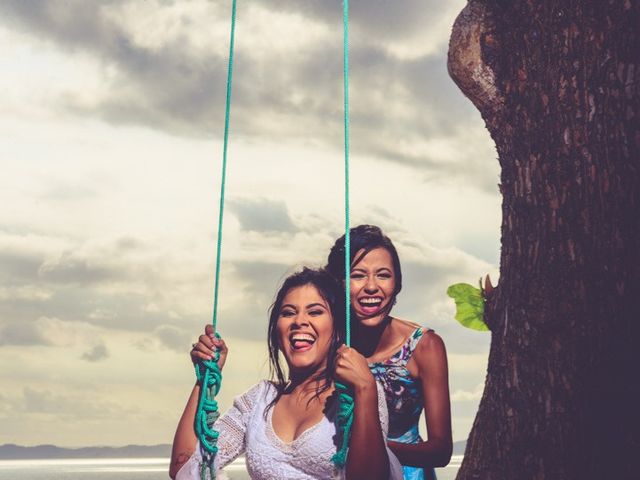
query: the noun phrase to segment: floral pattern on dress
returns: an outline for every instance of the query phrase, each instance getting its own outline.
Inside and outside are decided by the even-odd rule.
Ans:
[[[404,443],[416,443],[422,441],[418,431],[418,422],[424,405],[424,401],[420,381],[412,377],[406,366],[418,342],[426,331],[432,331],[418,327],[396,353],[384,361],[370,363],[369,367],[374,377],[382,386],[385,393],[389,415],[389,427],[388,440]],[[425,480],[425,474],[422,468],[404,466],[404,480]]]

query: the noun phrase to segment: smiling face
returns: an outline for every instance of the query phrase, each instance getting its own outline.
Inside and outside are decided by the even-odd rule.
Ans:
[[[333,331],[333,320],[329,306],[312,283],[289,289],[283,300],[279,312],[276,326],[280,349],[284,355],[290,371],[301,370],[315,371],[326,367]]]
[[[392,257],[387,249],[380,247],[372,250],[368,253],[356,264],[352,267],[350,280],[351,298],[351,304],[360,323],[364,326],[375,326],[384,320],[395,297],[395,291],[396,283]],[[363,250],[356,253],[355,258],[359,258]]]

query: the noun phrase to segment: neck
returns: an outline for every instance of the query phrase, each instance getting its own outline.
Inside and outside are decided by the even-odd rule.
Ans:
[[[389,326],[392,318],[389,314],[385,314],[384,319],[378,324],[374,326],[364,326],[359,322],[356,324],[355,347],[360,353],[366,357],[370,357],[377,349],[381,343],[383,335]]]
[[[290,371],[289,383],[286,389],[287,393],[292,393],[297,392],[302,393],[311,392],[315,393],[323,381],[322,373],[326,367],[323,367],[312,370]]]

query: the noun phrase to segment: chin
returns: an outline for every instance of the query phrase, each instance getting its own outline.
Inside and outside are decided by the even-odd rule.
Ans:
[[[360,326],[366,328],[371,328],[379,326],[382,322],[383,320],[382,318],[380,319],[364,319],[360,321]]]
[[[383,323],[388,314],[389,313],[385,313],[381,312],[372,317],[362,315],[358,313],[357,316],[359,324],[364,327],[373,327],[378,326]]]
[[[288,364],[289,371],[292,373],[314,375],[318,371],[326,367],[326,365],[324,365],[320,362],[303,362],[299,361]]]

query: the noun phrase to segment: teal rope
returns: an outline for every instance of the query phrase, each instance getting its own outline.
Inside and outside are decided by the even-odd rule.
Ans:
[[[217,242],[216,265],[215,272],[214,299],[212,323],[215,332],[217,320],[218,306],[219,278],[221,260],[222,232],[224,208],[227,159],[231,100],[235,34],[236,12],[236,0],[232,0],[232,5],[231,28],[226,90],[225,119],[224,130],[223,153],[220,194]]]
[[[345,337],[345,344],[350,347],[350,315],[351,311],[350,306],[350,217],[349,166],[349,152],[350,148],[349,135],[349,76],[348,19],[349,7],[348,0],[344,0],[343,15],[344,32],[343,51],[344,60],[343,65],[344,101],[344,148],[345,182],[344,186],[345,192],[345,253],[344,257],[345,267],[345,310],[346,314]]]
[[[349,59],[348,55],[349,49],[348,21],[349,7],[348,0],[343,0],[343,56],[344,60],[343,67],[344,97],[344,148],[345,182],[345,248],[344,252],[345,272],[345,344],[350,347],[350,332],[351,328],[350,313],[350,219],[349,196]],[[351,392],[344,384],[336,382],[336,389],[338,393],[339,407],[336,419],[336,424],[340,441],[340,448],[331,459],[337,467],[344,467],[346,463],[351,429],[353,422],[354,401]]]
[[[217,440],[220,433],[213,429],[213,424],[219,417],[218,405],[215,398],[221,387],[222,376],[218,363],[220,353],[216,350],[213,360],[199,362],[195,368],[197,379],[201,387],[201,392],[195,418],[195,430],[200,443],[203,460],[200,471],[200,480],[206,480],[208,471],[211,479],[215,479],[214,461],[217,450]],[[227,159],[231,101],[235,35],[236,13],[236,0],[232,0],[231,27],[227,76],[223,151],[218,224],[216,258],[212,325],[217,338],[220,338],[216,329],[218,309],[218,302],[222,239]]]
[[[200,470],[200,476],[201,480],[207,480],[207,470],[211,479],[215,478],[214,462],[215,456],[218,450],[217,443],[219,432],[213,429],[213,425],[220,415],[215,397],[218,393],[221,385],[222,375],[217,363],[219,359],[219,352],[215,351],[214,359],[208,361],[200,362],[196,365],[196,377],[201,386],[201,390],[198,407],[195,417],[195,430],[200,443],[203,461]]]

